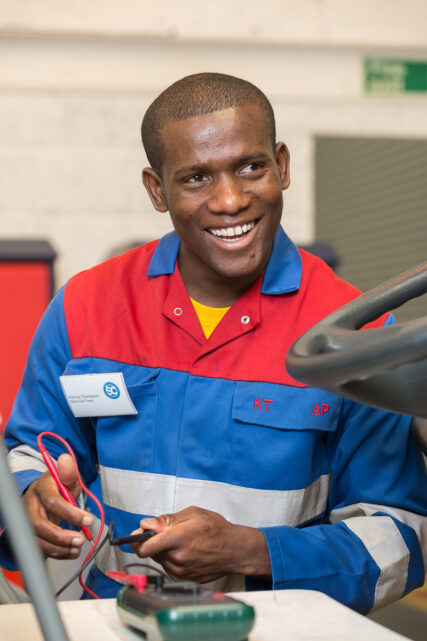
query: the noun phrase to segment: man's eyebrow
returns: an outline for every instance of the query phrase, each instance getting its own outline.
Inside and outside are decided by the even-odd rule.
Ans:
[[[243,163],[248,162],[254,160],[262,160],[270,158],[269,154],[268,154],[264,151],[260,151],[258,152],[254,152],[250,154],[248,154],[238,159],[238,163]]]
[[[264,151],[258,151],[236,158],[232,164],[238,165],[255,160],[261,160],[268,159],[270,156]],[[178,176],[189,173],[202,173],[208,169],[208,163],[201,163],[199,164],[195,164],[188,166],[181,167],[174,172],[174,176]]]
[[[199,164],[197,165],[185,166],[180,168],[174,172],[174,175],[177,176],[184,174],[191,173],[199,173],[203,171],[206,167],[207,166],[203,164]]]

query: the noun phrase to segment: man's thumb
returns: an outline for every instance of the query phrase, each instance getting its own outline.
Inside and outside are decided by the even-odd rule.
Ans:
[[[57,467],[58,475],[61,481],[70,491],[76,500],[80,494],[81,489],[78,480],[78,473],[72,458],[69,454],[63,454],[58,458]]]

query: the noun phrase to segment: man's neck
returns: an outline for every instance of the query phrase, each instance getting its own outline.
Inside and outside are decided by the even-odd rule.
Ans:
[[[252,275],[246,279],[238,278],[229,278],[225,279],[211,274],[205,274],[205,278],[201,277],[200,273],[188,272],[178,258],[178,267],[188,294],[192,299],[202,304],[210,307],[219,308],[231,307],[253,284],[258,279],[259,275]]]
[[[219,287],[213,288],[210,284],[208,288],[199,283],[195,286],[185,282],[184,277],[183,279],[189,296],[194,300],[206,306],[217,308],[231,307],[236,300],[250,287],[251,283],[248,286],[241,289],[234,289]]]

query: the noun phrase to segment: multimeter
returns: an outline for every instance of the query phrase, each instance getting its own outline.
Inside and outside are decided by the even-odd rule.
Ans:
[[[246,641],[255,621],[255,613],[253,607],[220,592],[214,592],[194,582],[161,582],[154,585],[137,586],[133,585],[123,587],[117,595],[117,608],[120,618],[127,624],[144,632],[147,641]]]

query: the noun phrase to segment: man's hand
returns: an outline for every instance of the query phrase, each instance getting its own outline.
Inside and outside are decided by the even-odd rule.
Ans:
[[[230,523],[218,513],[197,507],[190,507],[176,513],[164,515],[157,518],[145,518],[140,523],[141,529],[154,529],[156,536],[143,543],[137,543],[132,546],[137,555],[141,558],[150,557],[161,565],[171,578],[177,580],[193,580],[203,583],[214,580],[228,574],[238,574],[258,576],[271,576],[271,568],[267,545],[263,533],[257,529]]]
[[[62,559],[70,559],[77,558],[80,554],[84,540],[84,535],[80,532],[61,528],[58,524],[62,519],[79,526],[90,526],[93,522],[92,515],[70,504],[62,497],[56,484],[50,473],[46,472],[36,481],[29,486],[23,496],[28,514],[42,551],[47,556]],[[57,467],[59,477],[63,484],[68,487],[75,500],[79,497],[80,489],[77,478],[77,472],[70,455],[64,454],[59,457]]]

